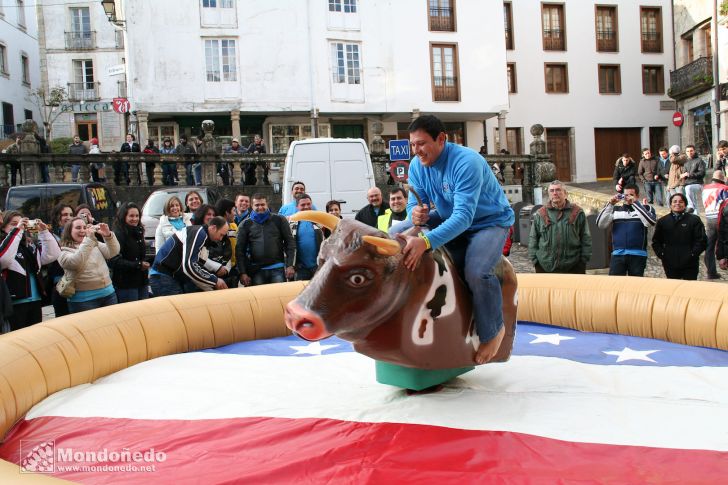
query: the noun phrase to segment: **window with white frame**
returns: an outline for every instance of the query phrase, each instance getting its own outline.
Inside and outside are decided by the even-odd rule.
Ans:
[[[22,0],[16,0],[17,13],[18,17],[17,16],[18,26],[24,28],[25,28],[26,24],[25,8],[24,1]]]
[[[201,0],[201,27],[233,27],[237,25],[236,4],[235,0]]]
[[[206,78],[207,82],[232,82],[237,81],[236,44],[236,39],[205,39],[205,46]]]
[[[332,12],[357,13],[357,0],[329,0],[329,11]]]
[[[30,85],[30,76],[29,63],[29,59],[27,55],[21,53],[21,60],[22,78],[22,82],[27,85]]]
[[[5,75],[9,75],[7,59],[7,49],[4,44],[0,44],[0,74]]]
[[[361,75],[360,48],[359,44],[350,43],[334,42],[331,46],[332,76],[334,84],[361,84]]]

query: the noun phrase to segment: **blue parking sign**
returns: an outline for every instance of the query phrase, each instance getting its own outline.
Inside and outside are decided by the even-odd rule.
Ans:
[[[409,161],[410,159],[410,145],[409,140],[403,139],[405,140],[389,140],[389,159],[392,161],[400,161],[398,160]]]

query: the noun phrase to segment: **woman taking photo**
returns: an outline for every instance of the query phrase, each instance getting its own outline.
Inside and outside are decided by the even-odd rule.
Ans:
[[[148,271],[150,265],[145,259],[144,228],[140,221],[140,211],[137,205],[131,201],[121,206],[114,222],[114,233],[119,243],[120,249],[119,255],[110,261],[113,272],[112,282],[115,289],[118,303],[147,299]]]
[[[155,233],[155,249],[157,253],[167,239],[175,232],[191,225],[192,213],[182,213],[182,202],[178,197],[172,196],[166,202],[163,209],[163,214],[161,217]]]
[[[48,283],[47,290],[51,295],[51,302],[54,308],[54,316],[59,317],[69,314],[67,300],[57,292],[56,285],[64,273],[63,269],[56,260],[47,266],[48,274]],[[59,245],[62,232],[65,226],[73,217],[74,213],[73,209],[70,205],[59,203],[53,209],[51,213],[51,230],[54,237]]]
[[[4,214],[0,247],[0,264],[12,301],[13,313],[9,318],[11,330],[15,330],[29,326],[42,321],[42,289],[39,277],[41,266],[53,262],[59,257],[60,249],[56,241],[48,230],[48,226],[39,220],[30,221],[17,211],[9,211]],[[37,233],[37,241],[27,233],[31,231]]]
[[[119,243],[105,222],[97,225],[86,224],[82,218],[76,216],[65,226],[61,239],[61,254],[58,260],[62,268],[71,276],[75,283],[76,293],[68,299],[69,313],[74,313],[116,304],[117,300],[110,276],[106,260],[113,258],[119,253]],[[104,242],[98,242],[96,234],[103,238]]]

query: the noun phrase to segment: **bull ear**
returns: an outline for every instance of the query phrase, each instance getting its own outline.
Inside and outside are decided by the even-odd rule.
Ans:
[[[367,235],[362,238],[365,243],[370,244],[376,247],[379,254],[387,256],[393,256],[399,254],[401,251],[401,247],[399,243],[395,240],[372,236]]]
[[[332,214],[320,211],[306,210],[308,211],[300,211],[289,217],[289,220],[294,222],[299,221],[307,221],[315,223],[325,227],[333,232],[337,226],[341,219]]]

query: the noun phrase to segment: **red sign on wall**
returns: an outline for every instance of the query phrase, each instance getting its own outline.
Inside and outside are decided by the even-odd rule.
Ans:
[[[678,111],[673,114],[673,118],[672,118],[674,126],[679,127],[683,125],[684,121],[684,117],[682,113]]]
[[[113,98],[113,108],[115,112],[122,114],[126,113],[130,111],[130,101],[126,98]]]
[[[405,161],[397,161],[390,163],[390,174],[393,179],[398,182],[406,182],[408,178],[408,173],[409,163]]]

